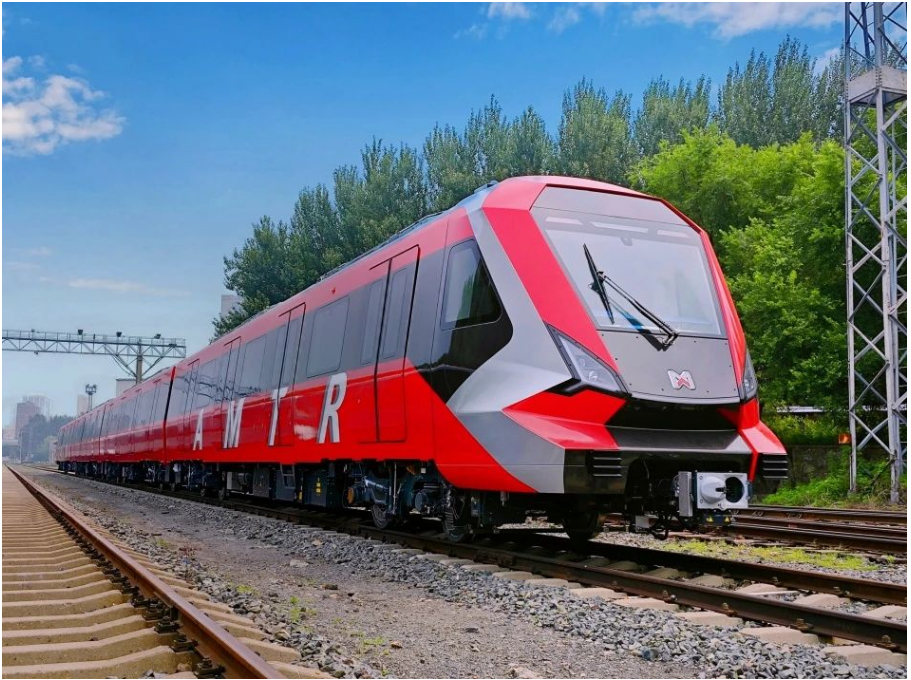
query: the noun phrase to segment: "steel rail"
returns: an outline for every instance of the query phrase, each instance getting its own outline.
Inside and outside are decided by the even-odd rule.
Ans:
[[[663,550],[595,541],[590,541],[582,545],[561,537],[538,533],[533,530],[520,529],[501,531],[496,537],[527,545],[534,545],[551,550],[582,553],[606,557],[616,560],[627,560],[650,566],[672,567],[686,572],[711,573],[734,579],[763,582],[787,588],[834,594],[844,597],[886,604],[905,605],[907,600],[907,586],[894,583],[870,580],[750,562],[745,562]]]
[[[588,566],[560,559],[533,555],[498,547],[483,546],[469,543],[454,543],[437,535],[425,535],[378,528],[365,524],[361,517],[298,509],[279,509],[230,500],[221,501],[187,493],[165,491],[139,486],[129,487],[303,525],[309,525],[460,558],[465,558],[578,582],[590,586],[612,588],[632,594],[723,613],[749,620],[785,626],[831,638],[840,638],[887,648],[904,654],[907,650],[907,624],[892,620],[864,617],[839,611],[801,605],[770,598],[602,567]]]
[[[743,517],[736,516],[730,526],[735,527],[741,524],[757,525],[773,527],[807,529],[825,531],[832,531],[840,533],[864,535],[870,537],[903,540],[907,539],[907,527],[890,525],[824,521],[796,518],[757,516]]]
[[[847,548],[866,551],[907,555],[907,539],[882,537],[839,531],[837,526],[830,530],[773,526],[742,520],[723,528],[724,535],[738,535],[748,538],[753,538],[792,542],[810,546],[815,545]]]
[[[754,517],[758,516],[775,517],[786,517],[811,520],[832,521],[844,520],[883,524],[907,525],[907,512],[902,512],[859,509],[821,508],[765,505],[756,505],[746,509],[733,511],[734,516],[743,516]]]
[[[224,665],[224,673],[230,678],[268,678],[283,677],[280,673],[230,633],[216,623],[162,580],[91,527],[67,504],[54,494],[40,487],[11,467],[9,469],[28,490],[53,513],[63,519],[112,564],[148,600],[158,599],[171,610],[172,619],[187,637],[197,642],[197,652],[217,663]]]
[[[497,548],[453,543],[445,539],[361,526],[354,533],[379,540],[390,541],[415,548],[532,572],[598,587],[617,589],[632,594],[719,612],[749,620],[791,627],[825,637],[848,639],[867,644],[880,646],[904,653],[907,648],[907,627],[900,622],[884,619],[875,619],[837,611],[805,606],[769,598],[612,569],[608,567],[591,567],[561,560]]]

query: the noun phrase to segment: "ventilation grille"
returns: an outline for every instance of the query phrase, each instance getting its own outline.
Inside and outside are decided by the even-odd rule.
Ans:
[[[589,452],[587,463],[588,470],[591,475],[595,477],[610,478],[618,478],[622,477],[622,473],[621,458],[619,454],[607,452],[593,452]]]
[[[765,479],[779,479],[783,480],[788,479],[789,468],[787,455],[762,455],[760,459],[760,468],[761,476]]]

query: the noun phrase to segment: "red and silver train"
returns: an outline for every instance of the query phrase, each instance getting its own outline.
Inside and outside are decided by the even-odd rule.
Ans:
[[[779,439],[760,421],[756,379],[738,315],[706,233],[665,201],[618,186],[567,177],[522,177],[485,186],[447,212],[423,219],[300,293],[258,315],[204,349],[70,423],[63,430],[56,460],[63,469],[110,479],[142,481],[221,495],[237,492],[330,508],[368,507],[380,527],[416,515],[439,517],[453,539],[539,513],[561,523],[573,537],[587,537],[599,529],[604,512],[621,512],[652,524],[720,522],[728,510],[747,506],[754,480],[785,478],[788,460]]]

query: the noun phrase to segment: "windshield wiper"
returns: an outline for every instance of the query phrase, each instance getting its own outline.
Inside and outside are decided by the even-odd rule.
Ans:
[[[599,294],[613,324],[614,318],[607,292],[604,287],[605,283],[609,285],[639,312],[655,324],[666,337],[661,344],[662,350],[670,347],[679,335],[671,326],[637,300],[602,271],[598,270],[593,258],[586,244],[582,245],[595,283],[594,287]],[[640,325],[639,330],[644,330]]]
[[[592,288],[597,292],[608,315],[611,323],[614,324],[614,317],[613,312],[608,295],[604,287],[604,279],[606,278],[602,272],[598,270],[593,258],[586,244],[582,244],[586,256],[590,272],[592,276],[593,280]]]

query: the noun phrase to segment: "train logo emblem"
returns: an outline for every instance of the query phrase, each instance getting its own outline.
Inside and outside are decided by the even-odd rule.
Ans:
[[[685,387],[690,390],[695,390],[695,383],[689,371],[685,370],[679,373],[673,370],[668,370],[667,372],[671,385],[674,389],[679,390]]]

